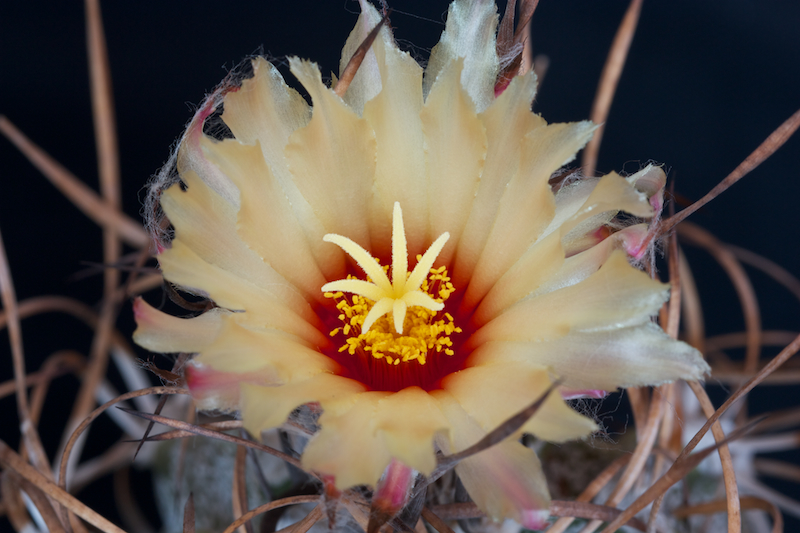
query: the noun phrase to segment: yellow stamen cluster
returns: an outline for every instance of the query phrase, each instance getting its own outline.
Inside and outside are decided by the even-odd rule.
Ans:
[[[415,361],[423,366],[426,362],[428,354],[433,352],[453,355],[451,334],[462,332],[461,328],[455,326],[452,315],[446,312],[436,320],[437,312],[419,306],[411,307],[405,315],[403,327],[405,334],[399,336],[394,327],[394,321],[385,315],[376,320],[367,332],[363,333],[363,323],[376,302],[357,294],[346,295],[341,291],[324,293],[326,297],[333,298],[340,313],[338,317],[344,325],[329,332],[332,337],[343,333],[347,338],[345,342],[339,349],[339,353],[346,351],[353,356],[360,351],[370,354],[374,359],[383,359],[389,364],[398,365],[402,362]],[[435,301],[443,304],[454,290],[446,269],[442,266],[431,270],[419,288]],[[351,275],[347,279],[356,279]]]
[[[388,267],[384,267],[363,248],[348,238],[334,234],[325,235],[324,240],[338,245],[355,260],[368,277],[366,281],[348,275],[347,279],[327,283],[322,288],[325,296],[336,300],[343,326],[332,331],[331,337],[341,332],[349,337],[340,349],[354,355],[359,350],[371,353],[373,357],[395,365],[412,360],[424,365],[430,349],[452,355],[450,334],[462,331],[453,324],[453,317],[448,313],[434,321],[436,314],[444,309],[444,302],[454,290],[445,267],[433,269],[433,264],[449,238],[449,233],[441,234],[422,256],[417,256],[417,266],[408,274],[407,244],[400,205],[396,201],[393,214],[392,251],[392,281],[388,276]]]
[[[435,311],[443,310],[443,304],[434,300],[420,288],[435,260],[449,238],[449,233],[445,232],[433,243],[419,260],[412,272],[408,274],[407,245],[401,209],[399,203],[395,201],[393,214],[392,253],[392,279],[390,283],[386,272],[369,252],[350,239],[336,234],[328,234],[323,237],[323,241],[333,243],[339,246],[354,259],[371,281],[364,281],[352,278],[327,283],[321,288],[323,292],[346,292],[362,296],[375,302],[365,319],[363,327],[364,332],[368,332],[375,321],[390,312],[393,314],[395,330],[402,335],[404,320],[408,307],[419,306]]]

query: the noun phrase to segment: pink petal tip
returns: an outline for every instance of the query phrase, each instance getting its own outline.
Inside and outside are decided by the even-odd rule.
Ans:
[[[541,509],[531,509],[523,511],[521,514],[522,520],[522,526],[528,529],[535,530],[542,530],[549,526],[549,511]]]

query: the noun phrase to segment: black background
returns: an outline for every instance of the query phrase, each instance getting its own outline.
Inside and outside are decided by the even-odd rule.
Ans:
[[[695,201],[727,174],[800,106],[800,3],[793,0],[644,2],[640,25],[612,107],[600,153],[598,171],[624,170],[632,173],[649,160],[664,163],[681,196]],[[323,74],[338,70],[339,51],[357,17],[358,5],[350,0],[323,3],[251,2],[105,2],[102,7],[112,68],[122,166],[124,210],[138,219],[143,186],[169,155],[169,150],[198,103],[242,59],[261,50],[280,63],[288,54],[310,58],[321,64]],[[0,111],[50,154],[94,188],[97,181],[85,48],[83,9],[80,2],[5,2],[0,9]],[[8,142],[0,139],[0,223],[19,299],[45,294],[67,294],[93,304],[100,298],[101,280],[97,276],[75,282],[70,277],[84,268],[81,261],[102,261],[100,231],[49,184]],[[587,119],[603,61],[628,2],[583,0],[542,0],[533,21],[534,52],[548,54],[551,63],[534,108],[550,122]],[[797,165],[800,136],[794,137],[777,154],[692,219],[724,240],[761,253],[799,275],[800,229],[796,216],[800,187]],[[447,2],[394,2],[392,20],[399,43],[419,58],[425,58],[441,33]],[[735,293],[718,268],[703,256],[690,250],[704,300],[709,334],[739,331],[744,328]],[[29,370],[35,370],[48,354],[65,347],[88,353],[90,333],[71,319],[50,315],[23,323]],[[766,329],[798,330],[798,303],[758,273],[754,277]],[[53,388],[42,422],[42,432],[52,454],[61,429],[64,400],[76,389],[73,378],[65,378]],[[766,410],[798,404],[796,389],[772,388],[755,394],[755,408]],[[1,407],[10,418],[2,427],[2,440],[16,443],[13,399],[5,399]],[[4,379],[12,374],[5,338],[0,345],[0,369]],[[127,336],[133,327],[127,307],[119,326]]]

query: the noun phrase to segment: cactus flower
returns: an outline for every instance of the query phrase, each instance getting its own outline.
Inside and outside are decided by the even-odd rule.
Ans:
[[[214,302],[214,308],[189,320],[168,316],[137,299],[135,342],[157,352],[195,352],[186,380],[201,408],[237,412],[252,435],[283,425],[296,408],[312,403],[320,413],[318,430],[302,453],[303,466],[332,480],[338,490],[369,484],[388,502],[408,494],[409,472],[431,473],[437,465],[437,450],[446,454],[464,450],[542,394],[558,378],[561,387],[519,431],[553,443],[582,438],[596,430],[595,422],[573,410],[563,398],[598,396],[618,388],[701,378],[709,369],[697,351],[669,337],[651,320],[668,296],[668,288],[634,266],[650,251],[642,247],[650,223],[659,213],[665,175],[654,165],[630,176],[581,177],[577,173],[554,185],[550,177],[572,161],[596,129],[591,122],[550,124],[530,110],[537,86],[534,72],[515,75],[497,91],[501,61],[496,52],[497,12],[491,1],[457,0],[450,7],[446,28],[425,69],[396,45],[389,28],[382,27],[343,98],[324,83],[316,63],[290,58],[290,71],[311,97],[309,105],[264,58],[252,60],[252,77],[221,87],[195,115],[174,156],[176,173],[163,172],[150,191],[171,225],[169,238],[158,236],[158,260],[166,281]],[[493,519],[511,518],[532,529],[546,525],[549,497],[537,455],[512,437],[461,462],[455,469],[475,503]],[[382,17],[362,0],[362,13],[342,52],[343,65]],[[204,125],[215,116],[229,129],[226,135],[209,135]],[[397,478],[397,488],[378,481]]]

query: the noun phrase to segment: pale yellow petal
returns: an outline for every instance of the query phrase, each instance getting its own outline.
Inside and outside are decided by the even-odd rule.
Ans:
[[[399,202],[402,208],[409,241],[408,246],[412,257],[423,252],[428,245],[428,216],[427,189],[422,129],[420,114],[423,104],[421,80],[422,70],[415,60],[392,44],[377,40],[372,49],[379,59],[380,76],[385,81],[379,94],[364,105],[363,117],[367,120],[375,135],[377,147],[377,157],[375,173],[375,198],[370,207],[370,219],[373,253],[389,256],[392,233],[392,215],[394,202]]]
[[[407,465],[422,472],[430,473],[436,465],[433,443],[434,435],[449,428],[448,423],[439,409],[438,403],[425,391],[415,387],[395,393],[383,392],[370,392],[358,395],[352,404],[341,403],[337,409],[329,409],[326,402],[321,402],[325,410],[319,420],[322,429],[310,442],[303,455],[303,464],[313,470],[336,476],[336,487],[345,488],[360,484],[374,485],[392,458],[398,459]]]
[[[305,380],[324,372],[331,373],[339,369],[338,364],[301,340],[280,330],[274,329],[246,327],[239,323],[240,314],[234,313],[225,317],[222,322],[222,327],[214,342],[202,349],[195,361],[218,370],[228,372],[235,372],[244,374],[265,368],[271,369],[276,377],[276,383],[286,384]]]
[[[544,233],[547,234],[559,230],[566,236],[564,228],[572,229],[580,222],[603,211],[624,211],[643,218],[651,218],[654,214],[652,203],[647,201],[650,196],[660,191],[666,178],[661,168],[649,165],[640,171],[624,179],[631,187],[624,187],[618,174],[612,173],[601,178],[582,178],[565,184],[556,194],[556,213],[550,225]]]
[[[554,197],[548,181],[553,172],[572,160],[577,152],[587,143],[596,127],[589,122],[564,124],[554,124],[534,129],[524,138],[521,154],[522,159],[517,174],[508,184],[501,200],[485,247],[472,275],[463,306],[469,308],[475,306],[496,282],[540,236],[550,223],[555,211]]]
[[[193,171],[186,171],[181,176],[183,187],[176,183],[163,192],[160,199],[161,205],[175,231],[175,241],[179,241],[191,249],[203,260],[235,273],[245,279],[256,280],[263,276],[265,267],[263,261],[242,242],[236,231],[236,221],[238,206],[232,204],[214,191]]]
[[[463,62],[459,60],[447,66],[439,76],[426,101],[421,116],[426,152],[426,171],[428,179],[428,202],[430,226],[429,237],[432,239],[448,231],[452,238],[439,255],[440,264],[448,264],[454,252],[470,211],[484,165],[487,143],[485,129],[475,112],[473,104],[466,92],[461,88],[459,79]]]
[[[649,199],[650,203],[656,212],[660,212],[663,205],[663,194],[666,181],[666,175],[661,167],[650,164],[638,172],[626,178],[628,182],[635,186],[636,189],[644,193]]]
[[[562,262],[559,270],[548,277],[546,281],[531,294],[532,297],[548,293],[580,282],[596,272],[607,260],[613,251],[620,249],[624,250],[628,255],[634,257],[642,251],[641,247],[650,229],[647,224],[638,224],[623,229],[613,234],[594,246],[584,251],[571,256]],[[552,234],[548,239],[558,235]]]
[[[552,383],[547,368],[530,362],[504,362],[490,361],[480,366],[474,366],[448,376],[442,381],[442,388],[452,395],[469,415],[480,424],[485,431],[491,431],[529,405],[542,395]],[[594,422],[571,409],[558,394],[551,394],[531,419],[523,426],[522,431],[551,442],[560,442],[587,436],[597,429]],[[487,382],[497,386],[486,387]]]
[[[575,233],[579,236],[589,232],[598,227],[601,223],[587,224],[585,223],[601,214],[611,212],[612,216],[621,211],[642,218],[651,218],[654,213],[646,195],[638,191],[627,180],[613,172],[601,178],[589,196],[579,210],[562,225],[561,230],[564,239],[565,247],[569,248],[569,243]]]
[[[437,401],[419,387],[409,387],[379,400],[376,413],[376,429],[383,438],[390,455],[412,468],[428,476],[436,466],[436,458],[434,453],[433,438],[438,432],[446,432],[450,426],[440,409]]]
[[[546,481],[538,458],[534,452],[513,439],[506,440],[460,462],[456,467],[456,472],[476,505],[492,519],[498,521],[509,518],[527,527],[541,529],[542,523],[547,517],[550,499]],[[454,398],[444,391],[433,392],[452,427],[448,438],[438,438],[440,445],[447,454],[460,451],[478,442],[487,432],[473,419],[464,410]]]
[[[556,215],[544,234],[559,232],[562,236],[562,243],[567,257],[594,247],[603,237],[597,235],[598,229],[607,224],[621,211],[637,217],[648,219],[653,217],[655,213],[647,195],[637,189],[629,178],[623,178],[613,172],[599,179],[580,180],[576,183],[566,186],[564,193],[560,192],[556,199],[557,210]],[[651,176],[662,172],[656,167],[648,167],[641,172]],[[653,181],[648,178],[641,181],[649,183]],[[580,206],[576,205],[581,200]]]
[[[493,2],[481,1],[458,0],[453,2],[449,6],[445,29],[438,43],[431,52],[424,80],[424,93],[428,95],[436,81],[452,63],[460,58],[464,58],[464,69],[460,77],[460,82],[471,98],[476,109],[480,112],[489,106],[494,100],[494,88],[499,68],[499,60],[496,53],[496,43],[495,34],[498,21],[497,8]]]
[[[226,94],[222,119],[230,129],[236,139],[246,144],[254,144],[258,141],[267,164],[271,166],[279,164],[283,158],[283,151],[291,134],[296,130],[306,125],[311,117],[311,109],[300,94],[292,88],[288,87],[279,71],[270,63],[260,57],[252,60],[253,77],[243,81],[241,88]]]
[[[523,255],[497,282],[481,302],[474,314],[474,321],[479,324],[484,324],[497,316],[511,305],[531,294],[544,284],[549,283],[553,275],[560,270],[564,262],[564,252],[559,234],[553,234],[530,247]]]
[[[294,182],[287,166],[284,151],[293,132],[307,125],[311,117],[311,109],[300,94],[287,86],[282,76],[274,66],[260,57],[253,61],[253,78],[243,81],[241,89],[226,94],[222,119],[230,128],[237,140],[247,144],[254,144],[258,141],[266,163],[282,189],[283,193],[295,214],[299,225],[306,237],[307,242],[327,279],[343,276],[344,257],[341,251],[324,245],[320,239],[327,232]]]
[[[654,280],[628,263],[625,252],[616,250],[599,270],[580,283],[536,297],[526,299],[512,306],[504,313],[479,329],[467,342],[467,349],[473,349],[490,340],[550,340],[561,337],[572,331],[608,330],[645,323],[656,313],[668,296],[668,287]]]
[[[392,394],[387,392],[367,392],[357,396],[351,408],[341,414],[324,411],[319,421],[321,429],[309,442],[302,456],[303,467],[322,473],[335,476],[336,487],[341,490],[357,485],[365,484],[374,486],[391,460],[391,456],[382,436],[376,431],[375,420],[380,400]]]
[[[186,319],[178,318],[155,309],[140,297],[134,300],[133,307],[137,328],[133,335],[133,340],[140,346],[150,351],[163,353],[196,352],[210,344],[216,337],[220,330],[222,316],[230,313],[225,309],[216,308],[194,318]]]
[[[298,336],[315,345],[324,346],[330,341],[313,325],[319,323],[319,319],[292,285],[275,275],[273,284],[266,283],[257,285],[223,268],[205,262],[180,241],[176,240],[172,242],[172,247],[159,255],[159,264],[167,279],[195,293],[208,295],[217,305],[235,311],[247,310],[242,320],[249,320],[263,327],[273,327]]]
[[[523,255],[501,278],[492,288],[473,315],[475,323],[484,324],[498,315],[514,303],[524,298],[537,296],[578,283],[597,271],[615,249],[623,249],[630,256],[638,258],[642,250],[641,246],[648,232],[648,225],[638,224],[619,231],[586,250],[566,258],[561,231],[552,233],[529,248]]]
[[[212,102],[208,101],[201,109],[197,111],[182,139],[176,156],[175,165],[182,181],[185,174],[193,173],[197,175],[204,185],[209,188],[218,196],[235,209],[239,207],[239,192],[235,185],[225,176],[221,173],[217,167],[207,160],[201,148],[201,142],[207,137],[203,132],[205,120],[213,111]]]
[[[488,342],[470,355],[469,364],[478,364],[494,361],[513,361],[530,362],[549,367],[555,375],[564,380],[564,386],[573,389],[592,389],[615,390],[619,388],[635,386],[658,385],[679,379],[700,380],[709,370],[700,353],[685,343],[673,340],[656,325],[648,322],[640,326],[600,332],[573,333],[550,342]]]
[[[515,77],[507,89],[479,117],[486,130],[487,144],[487,153],[484,167],[469,217],[457,248],[455,263],[452,273],[454,282],[459,286],[465,286],[469,281],[497,214],[499,203],[506,186],[518,171],[521,157],[522,141],[525,135],[536,128],[547,124],[540,116],[533,114],[530,109],[536,90],[536,77],[532,71],[526,75]]]
[[[310,94],[313,102],[312,118],[308,125],[294,132],[289,139],[285,152],[287,164],[297,186],[310,205],[328,233],[344,235],[363,246],[368,246],[370,241],[366,206],[371,199],[375,167],[376,148],[374,134],[366,121],[360,118],[332,91],[323,84],[316,64],[294,58],[290,60],[291,70]]]
[[[308,299],[322,299],[320,287],[325,281],[302,231],[290,204],[280,185],[265,162],[258,142],[254,145],[244,145],[232,138],[221,142],[206,141],[203,146],[208,158],[219,167],[221,171],[233,181],[241,192],[237,229],[243,241],[282,276],[304,292]]]
[[[335,413],[342,411],[347,412],[366,387],[356,381],[327,373],[322,373],[314,376],[307,380],[291,384],[275,386],[261,386],[244,383],[241,388],[242,399],[240,409],[245,428],[253,435],[259,435],[263,431],[282,425],[294,409],[307,403],[319,402],[326,412]]]
[[[614,211],[604,211],[588,216],[562,239],[565,255],[568,257],[589,250],[601,243],[606,236],[610,226],[614,218],[618,213]]]
[[[202,281],[209,273],[207,266],[224,272],[226,277],[236,277],[246,286],[254,285],[280,299],[283,305],[314,325],[319,321],[301,292],[262,260],[256,253],[245,245],[236,232],[237,208],[218,195],[193,172],[187,172],[182,175],[185,191],[177,184],[164,191],[161,197],[161,204],[175,230],[175,238],[172,244],[172,249],[184,247],[189,250],[166,251],[159,256],[159,261],[168,280],[208,295],[214,290],[224,292],[234,298],[226,300],[230,304],[219,304],[230,309],[243,309],[235,301],[235,295],[231,290],[214,281],[207,285]],[[204,263],[199,272],[191,272],[191,266],[174,261],[172,256],[185,257],[191,261],[197,259]],[[183,277],[181,281],[167,271],[171,268],[181,270]]]
[[[567,177],[565,183],[560,187],[555,195],[555,214],[547,229],[542,234],[547,235],[555,231],[558,231],[567,220],[576,214],[586,201],[591,193],[601,178],[594,178],[582,177],[579,179],[574,179]]]

